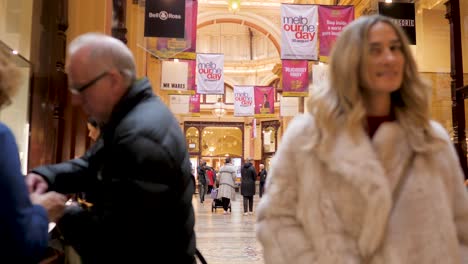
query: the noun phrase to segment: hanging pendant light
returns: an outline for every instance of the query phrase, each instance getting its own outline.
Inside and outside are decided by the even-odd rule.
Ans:
[[[241,0],[228,0],[228,5],[229,11],[235,13],[239,11],[241,3]]]
[[[222,102],[222,98],[218,98],[218,102],[213,105],[213,107],[212,114],[217,117],[220,118],[227,114],[226,105]]]

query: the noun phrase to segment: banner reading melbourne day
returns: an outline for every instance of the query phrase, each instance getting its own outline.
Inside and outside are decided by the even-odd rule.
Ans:
[[[234,94],[234,116],[253,116],[254,114],[254,86],[239,86],[235,85],[233,90]]]
[[[202,94],[224,94],[224,76],[223,72],[224,68],[224,54],[197,54],[197,58],[196,62],[197,66],[197,72],[196,76],[197,84],[197,93]]]
[[[354,20],[354,6],[322,6],[322,5],[318,7],[319,27],[319,52],[320,56],[329,56],[332,47],[335,42],[337,37],[344,27]]]
[[[196,40],[197,24],[198,4],[198,0],[186,0],[185,12],[186,16],[185,23],[185,38],[157,38],[156,42],[156,46],[155,55],[158,57],[167,58],[171,58],[186,59],[195,60],[196,56],[195,52],[196,50]]]
[[[185,0],[145,0],[144,37],[155,37],[178,38],[185,38]]]
[[[166,90],[187,91],[188,71],[188,63],[186,62],[162,61],[161,80],[161,89]]]
[[[313,60],[317,60],[318,56],[317,47],[317,33],[318,11],[318,7],[314,5],[281,4],[281,59]]]
[[[254,87],[255,109],[255,117],[274,117],[274,94],[275,90],[273,87],[261,86],[256,86]]]
[[[308,87],[309,83],[308,74],[308,61],[304,60],[282,60],[282,77],[283,81],[282,85],[283,91],[283,96],[298,97],[304,97],[308,96]]]
[[[415,12],[415,8],[414,3],[390,3],[378,2],[379,15],[380,14],[393,18],[393,22],[398,25],[402,27],[406,34],[409,40],[410,44],[416,45],[416,33]]]

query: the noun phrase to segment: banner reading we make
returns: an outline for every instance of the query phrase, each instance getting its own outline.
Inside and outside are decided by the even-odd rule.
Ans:
[[[224,54],[197,54],[197,58],[196,62],[197,66],[197,94],[224,94]]]
[[[318,6],[314,5],[281,4],[281,59],[313,60],[317,60],[318,55],[317,48],[317,33],[318,11]]]

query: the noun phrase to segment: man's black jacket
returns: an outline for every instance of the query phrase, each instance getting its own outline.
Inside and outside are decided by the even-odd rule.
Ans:
[[[161,100],[155,96],[148,79],[142,79],[135,83],[113,111],[110,121],[102,130],[103,134],[99,141],[83,157],[59,164],[40,167],[32,170],[44,177],[49,183],[49,189],[64,193],[86,192],[94,205],[91,209],[93,217],[101,232],[95,236],[103,238],[102,252],[111,259],[116,260],[133,259],[134,263],[192,263],[195,252],[194,215],[192,204],[194,189],[191,177],[191,167],[184,137],[177,120]]]

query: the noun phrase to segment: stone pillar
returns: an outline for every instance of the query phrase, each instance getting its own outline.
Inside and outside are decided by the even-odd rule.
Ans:
[[[460,9],[459,0],[450,0],[445,3],[447,12],[445,17],[449,20],[450,28],[450,43],[451,65],[451,71],[450,75],[452,79],[451,84],[452,110],[453,136],[454,145],[459,156],[460,162],[466,178],[468,174],[467,157],[467,149],[465,127],[465,117],[464,96],[462,90],[464,84],[463,81],[463,70],[462,51],[461,30]]]

